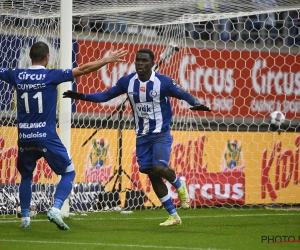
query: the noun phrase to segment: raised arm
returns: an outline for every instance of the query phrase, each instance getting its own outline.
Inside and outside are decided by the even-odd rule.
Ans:
[[[113,51],[110,51],[109,55],[107,57],[94,61],[87,63],[73,69],[72,72],[74,78],[87,74],[99,69],[109,63],[118,62],[123,62],[126,60],[122,59],[127,53],[127,50],[123,49],[125,48],[121,48],[121,49]]]

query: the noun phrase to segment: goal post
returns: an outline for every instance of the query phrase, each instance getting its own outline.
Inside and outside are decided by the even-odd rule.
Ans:
[[[61,20],[60,25],[60,68],[65,69],[72,68],[72,6],[72,1],[60,1],[60,7],[61,11],[60,20]],[[62,93],[71,89],[72,89],[72,82],[66,82],[59,85],[59,135],[62,142],[66,147],[70,153],[71,137],[71,100],[62,98]],[[69,198],[67,198],[61,210],[62,217],[68,217],[70,209]]]
[[[122,112],[117,108],[127,99],[124,95],[105,103],[94,103],[61,99],[61,92],[71,89],[86,93],[105,91],[113,86],[120,77],[135,70],[134,63],[135,53],[141,48],[148,48],[154,51],[157,65],[169,44],[176,44],[180,50],[159,66],[157,71],[168,75],[177,80],[181,86],[199,98],[212,112],[192,112],[184,101],[171,99],[174,114],[171,126],[173,140],[170,164],[187,183],[192,207],[227,207],[231,208],[258,207],[295,207],[300,204],[299,164],[300,78],[299,68],[300,56],[299,17],[300,1],[271,0],[233,1],[212,0],[112,1],[29,1],[9,1],[0,3],[1,14],[0,19],[0,68],[29,67],[29,48],[35,41],[42,40],[49,45],[51,53],[49,67],[71,68],[105,56],[112,47],[117,48],[125,47],[128,51],[126,62],[106,65],[98,71],[78,78],[74,83],[63,83],[60,87],[57,114],[57,127],[60,136],[71,154],[77,174],[65,213],[106,210],[159,208],[161,204],[155,195],[147,176],[139,173],[135,152],[135,142],[134,125],[129,105],[126,101]],[[15,212],[18,196],[19,175],[16,169],[17,159],[17,127],[14,92],[7,84],[0,82],[0,101],[1,116],[0,139],[0,214],[7,214]],[[54,191],[58,180],[42,158],[38,163],[33,180],[33,203],[40,212],[45,212],[52,203]],[[167,183],[170,194],[176,206],[181,207],[176,191]],[[276,117],[272,111],[280,111],[284,116],[284,122],[271,124]]]

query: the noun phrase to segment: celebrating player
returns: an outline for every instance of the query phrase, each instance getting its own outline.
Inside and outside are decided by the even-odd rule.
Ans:
[[[71,191],[73,181],[75,177],[74,165],[66,149],[59,138],[56,131],[57,86],[63,82],[72,81],[77,77],[91,72],[97,70],[108,63],[124,61],[122,58],[128,52],[123,49],[113,51],[105,58],[87,63],[79,67],[72,69],[54,69],[50,70],[46,69],[49,59],[49,48],[47,44],[39,41],[33,44],[30,50],[30,57],[33,65],[27,69],[16,69],[0,68],[0,79],[12,85],[16,90],[17,94],[18,140],[18,161],[17,168],[21,175],[21,180],[19,190],[19,194],[22,217],[22,222],[19,228],[26,229],[30,228],[30,220],[29,211],[32,193],[31,188],[31,184],[33,176],[33,172],[36,166],[36,161],[42,157],[44,157],[51,168],[56,174],[61,176],[54,195],[54,202],[53,207],[47,212],[47,218],[52,222],[56,224],[59,229],[64,230],[69,230],[69,227],[64,223],[60,214],[61,207]]]
[[[189,209],[189,198],[185,182],[180,180],[173,169],[168,164],[170,159],[172,139],[170,132],[170,126],[172,115],[172,110],[169,97],[173,97],[184,100],[192,106],[191,109],[198,110],[210,111],[208,107],[201,105],[198,99],[181,88],[176,81],[165,75],[154,72],[152,69],[154,65],[154,54],[151,50],[145,49],[141,49],[136,53],[135,62],[136,73],[132,73],[120,78],[114,87],[104,92],[100,92],[91,94],[85,94],[72,91],[63,92],[63,97],[77,99],[94,102],[105,102],[127,92],[134,117],[136,133],[136,151],[139,167],[139,171],[148,175],[153,187],[154,191],[164,207],[168,211],[169,215],[168,219],[159,225],[164,226],[181,225],[181,220],[171,199],[166,185],[163,178],[172,184],[177,190],[181,203],[183,209]]]

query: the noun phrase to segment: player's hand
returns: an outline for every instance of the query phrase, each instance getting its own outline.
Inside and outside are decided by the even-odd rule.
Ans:
[[[63,98],[69,98],[79,100],[83,100],[85,99],[85,95],[83,93],[79,93],[74,91],[69,90],[63,93]]]
[[[126,48],[122,48],[118,50],[112,50],[115,48],[111,47],[113,48],[111,49],[109,54],[106,58],[109,62],[113,63],[114,62],[125,62],[124,56],[127,54],[127,50],[124,49]]]
[[[207,106],[200,104],[198,105],[197,105],[190,107],[190,110],[202,111],[206,111],[211,112],[211,111]]]

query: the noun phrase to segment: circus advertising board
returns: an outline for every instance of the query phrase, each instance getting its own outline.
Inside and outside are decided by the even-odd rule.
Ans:
[[[288,120],[299,116],[300,110],[300,74],[299,70],[300,54],[286,53],[282,52],[235,50],[207,49],[192,47],[182,47],[171,59],[169,63],[163,63],[157,71],[168,75],[177,80],[180,85],[199,98],[202,103],[211,108],[214,117],[261,118],[268,116],[273,111],[278,110],[283,112]],[[73,50],[72,55],[73,67],[101,58],[107,55],[112,47],[116,48],[125,47],[128,51],[125,62],[106,65],[99,70],[85,76],[78,77],[73,85],[79,92],[90,93],[107,90],[113,86],[121,76],[135,71],[134,61],[137,50],[141,48],[149,48],[155,52],[155,60],[157,64],[161,54],[166,48],[162,45],[139,44],[102,41],[77,40],[77,42],[73,41]],[[30,47],[34,41],[30,39],[15,39],[14,37],[1,35],[0,37],[3,42],[3,49],[0,53],[0,56],[14,58],[11,62],[3,61],[3,67],[21,67],[25,68],[29,66],[28,55]],[[116,105],[124,100],[123,96],[101,104],[78,101],[79,105],[73,105],[73,111],[81,113],[102,113],[109,114],[114,111]],[[46,43],[50,44],[51,57],[50,58],[49,67],[56,67],[59,56],[59,39],[43,39]],[[0,88],[0,93],[5,101],[0,104],[0,110],[9,110],[13,92],[11,86],[6,88]],[[174,110],[174,115],[185,116],[189,111],[189,105],[183,101],[172,99]],[[124,113],[130,113],[129,107]]]
[[[299,70],[300,54],[282,53],[258,51],[233,50],[206,49],[191,47],[193,48],[180,48],[179,52],[174,54],[169,63],[163,63],[157,71],[168,75],[177,80],[181,86],[199,98],[202,103],[210,107],[215,118],[227,116],[241,118],[263,118],[273,111],[278,110],[286,114],[286,118],[290,119],[300,115],[300,74]],[[77,62],[80,65],[91,60],[104,57],[113,45],[115,49],[124,46],[129,52],[125,59],[127,63],[109,64],[91,75],[81,77],[77,82],[77,91],[88,93],[107,90],[113,86],[121,76],[135,71],[134,61],[137,50],[141,48],[149,48],[155,52],[156,64],[160,60],[159,56],[164,50],[166,46],[135,44],[102,42],[92,41],[79,41],[78,48]],[[105,103],[88,105],[80,100],[76,111],[86,113],[101,112],[105,113],[113,111],[116,102],[121,102],[120,98]],[[174,115],[186,115],[189,105],[181,101],[173,100]]]
[[[251,204],[300,203],[299,166],[299,154],[300,136],[293,133],[282,133],[278,135],[271,132],[262,133],[242,132],[206,132],[172,131],[173,139],[171,158],[169,165],[176,170],[179,177],[186,179],[192,206],[216,206],[224,204],[240,205]],[[97,191],[96,189],[91,197],[91,190],[79,189],[78,185],[86,183],[93,184],[108,184],[106,192],[112,188],[113,183],[111,179],[120,166],[118,160],[118,141],[119,135],[117,130],[99,130],[95,137],[84,147],[80,146],[91,134],[94,129],[72,129],[71,155],[76,169],[76,177],[74,187],[77,191],[72,193],[73,204],[78,203],[83,196],[82,192],[92,200]],[[129,176],[123,176],[122,189],[137,189],[136,184],[156,205],[160,205],[152,189],[151,184],[146,175],[139,173],[135,155],[134,130],[124,130],[122,136],[122,158],[121,163],[123,170]],[[20,177],[16,169],[17,155],[17,148],[15,143],[7,143],[12,141],[12,135],[16,135],[16,128],[7,127],[5,134],[1,133],[0,153],[1,185],[12,187],[20,182]],[[57,177],[52,171],[45,160],[41,159],[37,164],[37,168],[34,173],[33,182],[44,184],[57,184]],[[179,204],[177,193],[173,187],[167,182],[170,194],[175,204]],[[5,203],[4,199],[5,195],[1,194],[1,204]],[[46,194],[40,192],[36,201]]]

